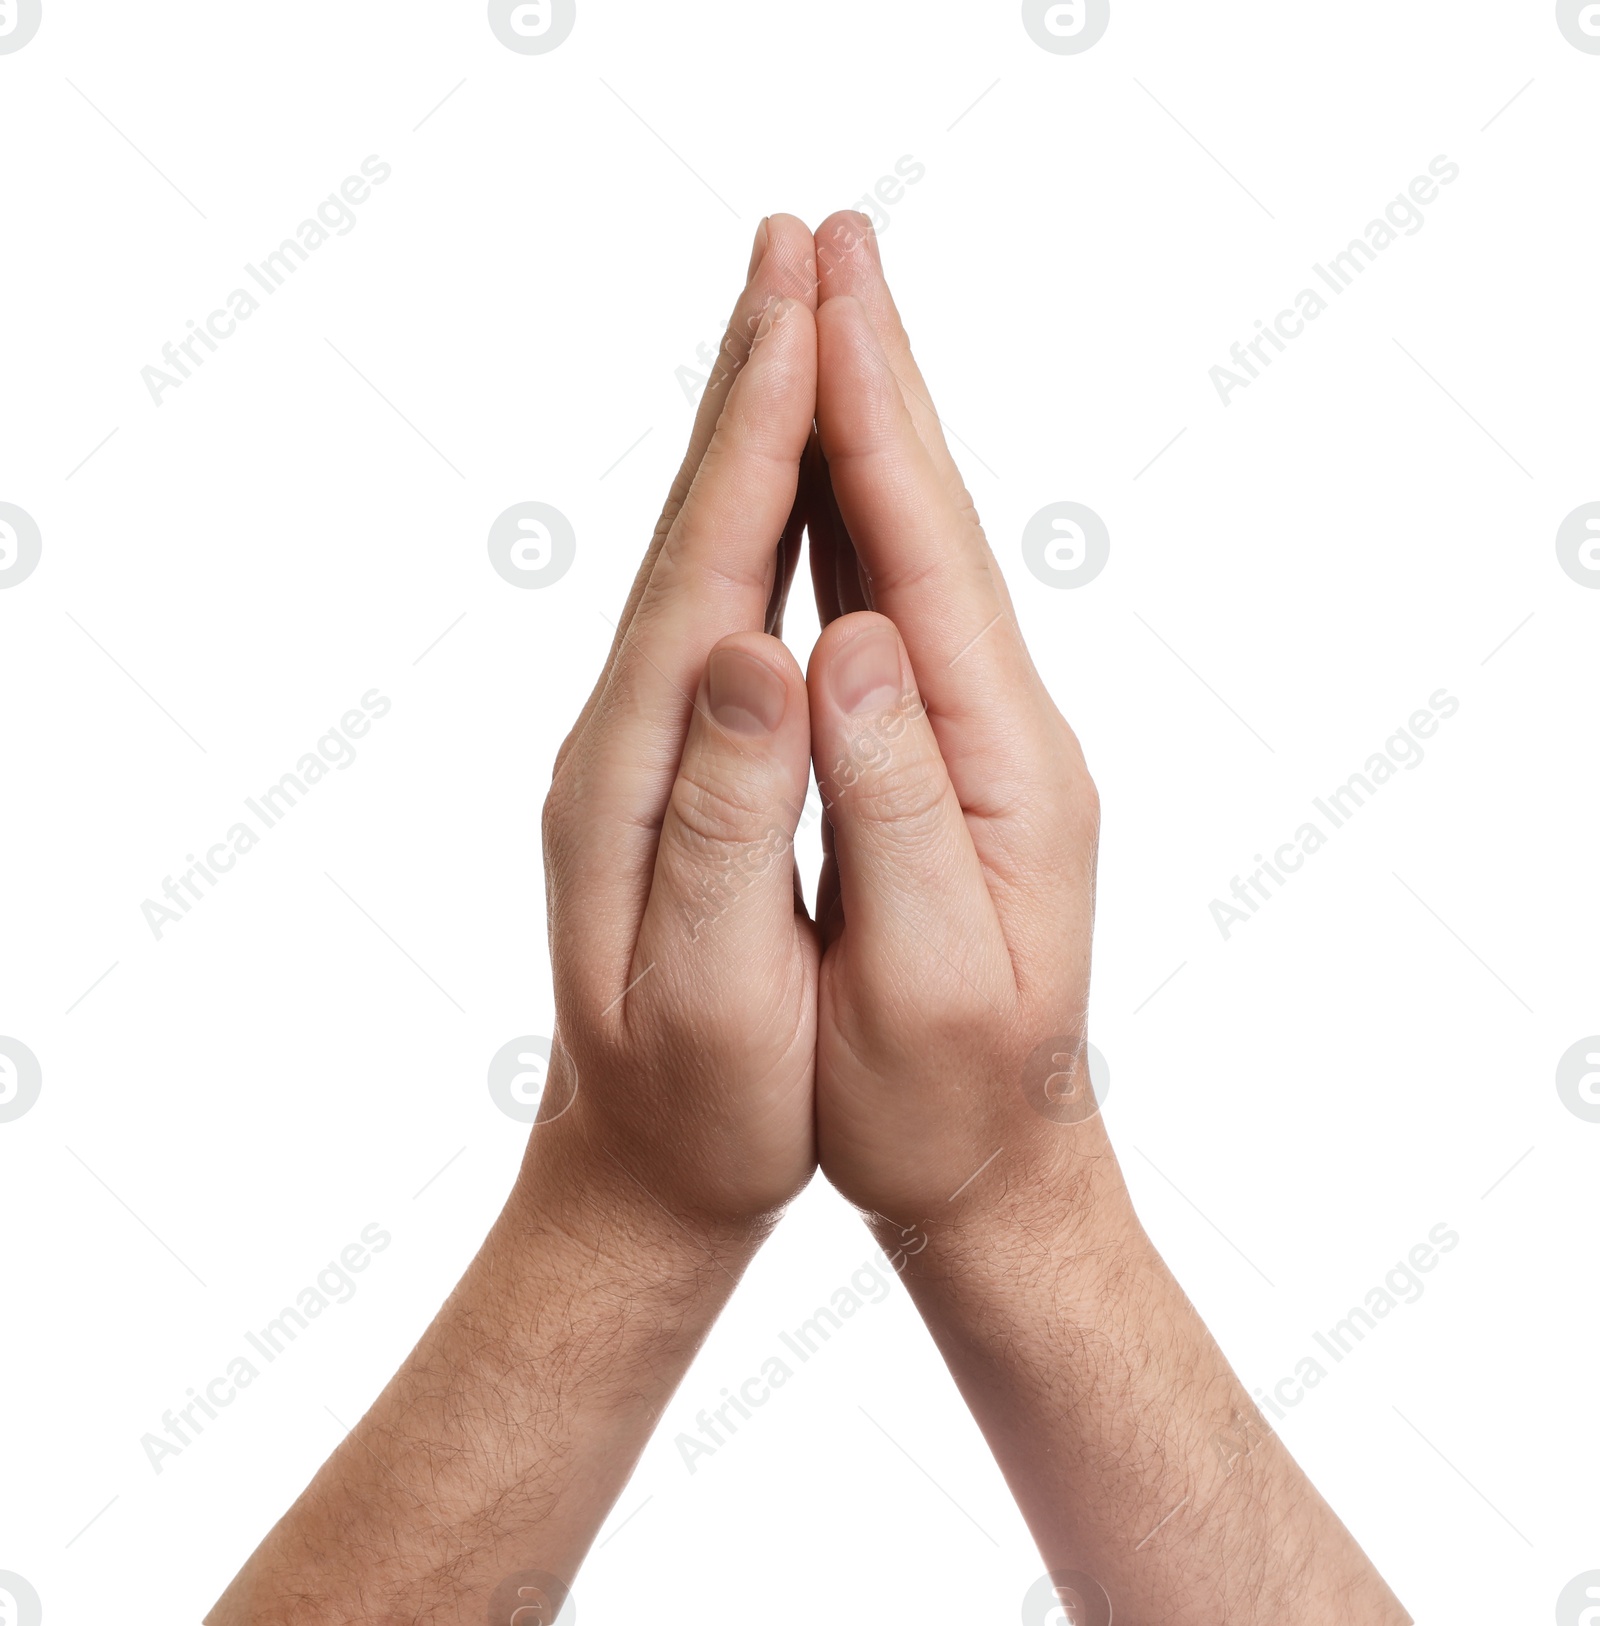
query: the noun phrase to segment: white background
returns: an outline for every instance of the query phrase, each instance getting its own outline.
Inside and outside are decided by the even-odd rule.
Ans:
[[[576,31],[549,56],[506,50],[476,5],[46,4],[38,38],[0,61],[0,494],[39,522],[43,562],[0,602],[0,1028],[40,1057],[42,1098],[0,1134],[5,1434],[0,1565],[31,1580],[51,1621],[197,1619],[400,1361],[474,1250],[508,1189],[526,1132],[488,1098],[488,1057],[552,1021],[536,818],[554,754],[596,671],[693,415],[675,371],[721,335],[761,215],[849,206],[908,153],[927,167],[881,233],[890,277],[1049,684],[1083,739],[1105,806],[1092,1034],[1113,1070],[1107,1115],[1143,1219],[1249,1385],[1273,1384],[1440,1221],[1461,1245],[1280,1427],[1284,1437],[1419,1620],[1549,1619],[1561,1586],[1597,1567],[1594,1196],[1600,1133],[1557,1098],[1557,1058],[1597,1030],[1595,656],[1600,600],[1557,568],[1556,526],[1599,493],[1594,199],[1600,60],[1566,43],[1547,4],[1126,4],[1083,56],[1040,50],[1010,5],[581,3]],[[819,1181],[758,1261],[686,1381],[576,1585],[583,1620],[1014,1619],[1042,1563],[904,1293],[866,1309],[692,1477],[672,1443],[868,1257],[868,1236]],[[159,1476],[139,1443],[372,1221],[394,1236],[360,1282]],[[374,686],[394,704],[361,747],[158,943],[139,909]],[[1461,709],[1285,889],[1225,942],[1207,908],[1442,687]],[[1461,177],[1259,381],[1223,407],[1207,375],[1443,153]],[[139,376],[373,153],[394,169],[339,236],[157,408]],[[488,567],[489,522],[527,499],[562,509],[579,537],[571,573],[545,591],[516,591]],[[1019,552],[1027,518],[1057,500],[1088,503],[1110,526],[1110,566],[1077,592],[1035,581]],[[803,661],[816,621],[797,592],[789,635]]]

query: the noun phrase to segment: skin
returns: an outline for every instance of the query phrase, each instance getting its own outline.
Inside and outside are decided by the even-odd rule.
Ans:
[[[1007,1477],[1050,1570],[1088,1573],[1123,1619],[1138,1622],[1405,1622],[1409,1617],[1265,1422],[1139,1224],[1088,1086],[1085,1044],[1099,803],[1077,740],[1040,681],[883,277],[875,239],[861,216],[843,214],[819,229],[818,428],[832,494],[812,532],[814,577],[825,627],[808,667],[813,746],[831,834],[817,907],[822,931],[816,1091],[819,1159],[826,1176],[865,1213],[886,1249],[909,1235],[903,1278]],[[1083,1621],[1095,1621],[1095,1592],[1081,1585]]]
[[[793,216],[763,222],[719,362],[603,672],[559,755],[544,820],[558,1030],[542,1109],[515,1190],[477,1258],[393,1381],[251,1558],[207,1619],[214,1626],[510,1620],[549,1620],[689,1363],[756,1249],[818,1165],[889,1250],[1015,1493],[1072,1619],[1140,1622],[1400,1623],[1409,1618],[1262,1419],[1139,1225],[1089,1090],[1084,1054],[1099,803],[1076,739],[1041,683],[908,343],[865,219],[843,213],[812,234]],[[823,630],[805,677],[776,635],[805,529]],[[815,926],[802,905],[791,846],[813,758],[828,817]]]

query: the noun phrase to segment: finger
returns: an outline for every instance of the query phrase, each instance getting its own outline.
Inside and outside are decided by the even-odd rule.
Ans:
[[[557,759],[557,766],[582,733],[605,685],[666,538],[678,514],[712,440],[735,381],[749,359],[755,333],[775,302],[786,297],[799,300],[814,310],[817,296],[813,238],[805,223],[792,215],[778,214],[764,219],[756,232],[745,286],[737,301],[700,398],[688,446],[617,625],[612,645],[595,685]]]
[[[779,550],[783,537],[794,532],[800,461],[809,437],[815,401],[816,360],[814,320],[807,306],[782,300],[769,312],[684,502],[665,540],[622,642],[600,713],[626,712],[637,697],[678,720],[680,745],[692,687],[716,638],[736,630],[758,630],[764,625],[781,573]]]
[[[982,535],[977,511],[960,470],[948,446],[943,423],[913,352],[905,325],[885,277],[879,237],[866,215],[846,210],[829,217],[816,231],[819,303],[839,296],[855,298],[867,315],[923,445],[955,507]],[[1009,611],[1012,603],[1003,574],[995,571],[997,591]]]
[[[895,626],[882,615],[864,612],[840,618],[824,631],[813,652],[807,678],[814,759],[833,834],[839,895],[850,952],[869,964],[882,959],[907,976],[930,963],[928,951],[961,976],[986,982],[1000,966],[1010,982],[1009,959],[972,836],[920,699],[909,660]]]
[[[802,501],[807,515],[808,555],[820,625],[825,628],[847,611],[842,601],[845,593],[850,592],[849,610],[867,608],[854,549],[840,515],[818,436],[813,430],[802,467]],[[824,949],[836,939],[844,924],[832,825],[824,809],[819,830],[823,855],[815,897],[815,922]]]
[[[825,458],[821,456],[819,443],[819,461],[821,473],[820,509],[827,515],[836,539],[834,550],[835,593],[841,614],[848,614],[873,608],[871,591],[855,547],[841,513]]]
[[[838,296],[853,297],[861,305],[878,336],[888,366],[899,385],[910,416],[942,482],[961,505],[971,506],[964,481],[949,448],[929,389],[912,352],[909,337],[883,272],[879,239],[866,214],[847,210],[831,215],[815,232],[819,303]]]
[[[709,448],[738,375],[749,361],[756,332],[779,300],[797,300],[814,311],[817,300],[814,247],[804,223],[792,215],[779,214],[767,218],[758,229],[746,287],[737,302],[702,393],[686,453],[665,504],[651,544],[618,625],[629,625],[654,563]]]
[[[843,928],[844,920],[837,858],[832,824],[825,816],[821,831],[824,861],[820,867],[815,899],[814,917],[821,945],[824,951],[836,940]]]
[[[778,639],[744,632],[721,640],[709,655],[662,823],[649,898],[640,927],[630,984],[653,978],[645,1003],[681,994],[673,985],[688,971],[715,987],[752,986],[743,969],[752,964],[781,966],[792,957],[796,913],[792,843],[807,787],[810,759],[809,718],[804,682],[794,657]],[[762,995],[780,1002],[796,993],[776,977]],[[766,1013],[743,1010],[740,1017],[757,1024]]]
[[[809,566],[820,625],[825,627],[840,614],[836,572],[842,522],[835,521],[830,488],[825,492],[826,466],[821,456],[820,443],[814,429],[802,464],[801,495],[805,508]]]
[[[854,547],[842,518],[818,437],[813,434],[802,470],[802,499],[806,509],[811,571],[820,624],[824,627],[840,615],[871,607]]]
[[[781,636],[784,615],[798,565],[802,538],[806,529],[806,495],[803,474],[790,516],[779,542],[775,577],[766,615],[765,630],[773,636]]]
[[[899,627],[961,804],[970,811],[997,816],[1021,805],[1038,781],[1041,755],[1060,721],[1038,677],[1000,582],[1000,574],[979,528],[954,505],[914,427],[865,311],[852,297],[843,295],[824,301],[818,312],[819,383],[818,425],[839,509],[867,577],[873,606]]]
[[[663,546],[584,734],[557,774],[565,799],[582,805],[582,829],[576,833],[571,858],[583,896],[608,900],[596,919],[612,976],[627,968],[649,885],[657,834],[679,763],[694,697],[712,647],[730,633],[762,629],[776,580],[778,544],[794,508],[800,459],[814,418],[815,324],[807,305],[783,300],[771,311],[737,380],[692,486]]]

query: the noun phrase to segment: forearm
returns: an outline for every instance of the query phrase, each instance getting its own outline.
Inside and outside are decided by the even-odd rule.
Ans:
[[[625,1483],[658,1417],[753,1251],[754,1239],[713,1236],[671,1219],[618,1169],[605,1178],[578,1176],[557,1152],[558,1124],[539,1128],[519,1185],[471,1266],[395,1378],[250,1560],[208,1618],[209,1626],[275,1626],[279,1622],[482,1622],[494,1588],[516,1571],[541,1570],[569,1585],[596,1531]]]
[[[596,686],[558,754],[541,821],[560,1045],[541,1099],[566,1101],[535,1127],[517,1190],[472,1266],[394,1380],[253,1557],[210,1617],[213,1626],[473,1621],[547,1622],[678,1382],[764,1233],[813,1173],[817,939],[795,896],[787,845],[807,790],[809,747],[807,692],[792,653],[762,630],[783,607],[800,533],[798,470],[816,416],[813,239],[802,221],[777,215],[763,221],[726,343],[695,420],[689,447]],[[517,1598],[510,1578],[530,1570],[556,1577],[555,1597]]]
[[[1056,1208],[1014,1193],[970,1224],[929,1232],[928,1246],[909,1260],[904,1279],[1013,1489],[1049,1569],[1087,1573],[1103,1588],[1118,1618],[1153,1626],[1182,1622],[1398,1626],[1409,1618],[1342,1525],[1273,1433],[1143,1231],[1105,1150],[1085,1193]]]

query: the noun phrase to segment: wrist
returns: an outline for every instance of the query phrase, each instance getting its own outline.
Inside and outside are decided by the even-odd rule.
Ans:
[[[1029,1304],[1049,1304],[1054,1317],[1080,1304],[1083,1321],[1091,1323],[1115,1285],[1152,1252],[1099,1121],[1073,1128],[1073,1142],[1042,1151],[1026,1164],[1003,1153],[965,1193],[929,1208],[924,1217],[866,1215],[867,1223],[914,1298],[922,1303],[943,1302],[952,1315],[1026,1317]]]
[[[646,1203],[600,1186],[541,1139],[560,1125],[535,1129],[536,1148],[477,1256],[391,1383],[251,1561],[212,1617],[219,1622],[349,1621],[357,1618],[456,1619],[461,1599],[488,1598],[511,1570],[540,1571],[568,1585],[673,1391],[728,1296],[747,1253],[685,1235]]]
[[[756,1141],[743,1132],[743,1103],[732,1116],[711,1097],[697,1110],[693,1133],[676,1122],[665,1122],[654,1091],[624,1077],[588,1075],[580,1089],[572,1053],[557,1044],[538,1122],[532,1127],[513,1200],[528,1216],[571,1227],[578,1235],[622,1233],[630,1247],[669,1255],[684,1251],[689,1260],[711,1259],[737,1277],[816,1170],[808,1116],[805,1135],[784,1133],[780,1124]]]
[[[509,1253],[528,1267],[529,1300],[550,1304],[582,1300],[587,1322],[614,1310],[621,1338],[630,1348],[643,1339],[655,1347],[642,1353],[670,1368],[679,1359],[685,1368],[770,1227],[673,1209],[618,1158],[594,1147],[574,1123],[563,1132],[564,1122],[535,1126],[517,1179],[495,1231]]]
[[[912,1257],[926,1256],[924,1270],[938,1259],[961,1269],[987,1262],[1024,1269],[1032,1260],[1091,1250],[1128,1233],[1138,1223],[1105,1128],[1098,1117],[1088,1122],[1017,1137],[982,1163],[975,1154],[951,1162],[951,1168],[975,1165],[966,1181],[953,1193],[897,1191],[890,1207],[879,1210],[857,1201],[865,1219],[892,1257],[895,1243]]]

